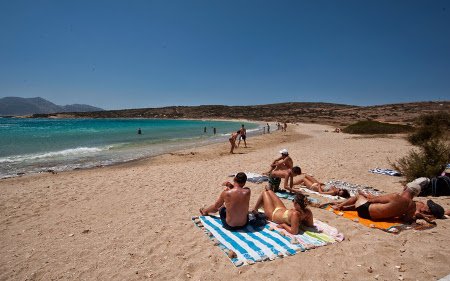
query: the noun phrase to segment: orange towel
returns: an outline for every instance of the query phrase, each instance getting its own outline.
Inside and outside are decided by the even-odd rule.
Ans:
[[[333,212],[338,215],[341,215],[345,218],[349,219],[353,221],[356,221],[368,227],[381,229],[382,230],[394,233],[396,233],[408,226],[398,219],[388,219],[384,221],[374,221],[367,219],[362,218],[358,216],[357,211],[339,211],[333,210],[331,206],[329,204],[325,209]]]

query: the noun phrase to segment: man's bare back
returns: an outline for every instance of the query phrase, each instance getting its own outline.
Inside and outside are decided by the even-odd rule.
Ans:
[[[246,188],[247,187],[242,188],[238,186],[231,189],[225,190],[223,196],[227,214],[226,219],[227,224],[231,226],[241,226],[246,224],[248,219],[248,214],[250,198],[251,193],[250,189]]]
[[[221,192],[219,197],[214,204],[206,208],[201,208],[200,211],[201,215],[209,215],[209,213],[215,213],[220,211],[220,215],[224,228],[231,230],[233,229],[237,229],[246,225],[248,221],[248,214],[251,191],[248,188],[244,187],[247,178],[246,173],[240,172],[233,178],[233,183],[227,182],[222,184],[227,187]]]
[[[397,217],[405,218],[408,217],[408,213],[412,212],[411,218],[414,214],[415,209],[415,205],[412,200],[410,200],[401,196],[397,193],[396,193],[379,196],[367,200],[370,204],[369,208],[370,216],[374,219],[385,219]]]

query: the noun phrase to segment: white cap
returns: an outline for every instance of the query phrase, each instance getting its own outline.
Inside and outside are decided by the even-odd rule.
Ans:
[[[288,150],[287,149],[283,149],[278,152],[281,154],[289,155],[288,154]]]

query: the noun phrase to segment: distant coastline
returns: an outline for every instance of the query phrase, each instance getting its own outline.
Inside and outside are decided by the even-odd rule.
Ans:
[[[430,102],[420,102],[371,106],[357,106],[327,103],[318,103],[300,102],[247,106],[233,106],[213,105],[191,106],[174,106],[158,108],[148,108],[98,111],[90,112],[84,112],[41,114],[36,114],[25,117],[29,118],[133,118],[156,119],[225,120],[244,120],[269,122],[281,122],[296,123],[300,122],[339,125],[346,125],[363,120],[372,120],[384,122],[403,123],[412,123],[419,115],[441,111],[450,111],[450,101],[432,101]]]

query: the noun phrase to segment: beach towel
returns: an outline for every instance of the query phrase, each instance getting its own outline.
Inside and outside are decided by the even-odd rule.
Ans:
[[[351,194],[349,195],[354,196],[359,192],[357,191],[361,191],[364,193],[370,194],[375,196],[382,195],[384,192],[378,190],[378,189],[368,186],[367,186],[356,184],[351,183],[339,180],[331,180],[325,183],[328,186],[334,186],[337,188],[341,188],[346,190]]]
[[[401,176],[401,173],[398,171],[390,169],[374,168],[376,169],[370,169],[369,172],[373,173],[386,175],[393,176]]]
[[[300,187],[299,189],[300,191],[308,193],[317,195],[323,197],[328,198],[333,200],[346,199],[344,198],[339,196],[335,196],[326,194],[322,194],[318,192],[311,190],[305,187]]]
[[[434,227],[434,225],[426,223],[424,224],[416,224],[418,223],[410,224],[406,224],[398,219],[388,219],[381,221],[375,221],[359,217],[356,211],[341,211],[335,210],[329,205],[324,205],[323,208],[345,218],[361,224],[368,227],[380,229],[387,232],[396,234],[403,230],[410,229],[414,229],[419,230],[428,229]]]
[[[278,228],[276,224],[271,222],[264,226],[257,228],[249,225],[238,231],[230,231],[223,228],[220,218],[215,216],[201,216],[199,217],[192,217],[193,222],[199,227],[201,227],[215,245],[220,247],[227,255],[232,263],[236,266],[249,265],[257,262],[268,261],[287,256],[295,255],[297,252],[301,252],[334,243],[343,241],[345,236],[336,229],[318,220],[314,219],[314,228],[308,228],[296,236],[287,232],[283,229]]]
[[[288,192],[280,191],[279,192],[275,192],[275,193],[278,197],[282,199],[293,200],[295,198],[295,194],[292,194]],[[308,196],[307,198],[310,203],[315,204],[320,204],[320,200]]]
[[[268,176],[262,175],[257,173],[249,172],[245,172],[246,176],[247,176],[247,180],[248,182],[257,183],[261,183],[265,181],[268,181]],[[230,175],[229,177],[233,177],[237,174],[232,174],[234,175]]]

